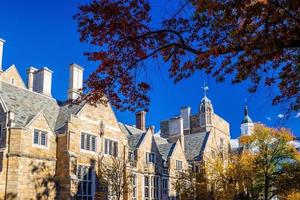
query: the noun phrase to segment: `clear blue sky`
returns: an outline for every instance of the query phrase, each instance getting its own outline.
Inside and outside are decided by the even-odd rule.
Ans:
[[[24,80],[26,80],[26,68],[30,66],[41,67],[46,66],[54,71],[53,78],[52,93],[54,97],[60,100],[66,99],[68,83],[68,67],[70,63],[75,62],[85,67],[85,77],[96,68],[96,63],[89,62],[82,52],[89,50],[90,46],[80,43],[76,22],[71,18],[77,11],[78,2],[83,3],[88,1],[71,0],[2,0],[0,8],[0,38],[6,39],[3,62],[4,69],[8,68],[11,64],[15,64],[19,70]],[[182,106],[191,106],[193,114],[197,112],[203,93],[201,88],[205,80],[210,89],[208,95],[212,101],[215,112],[225,119],[230,123],[232,137],[237,137],[240,132],[240,125],[243,115],[244,100],[246,97],[248,106],[250,110],[250,115],[253,120],[262,122],[272,126],[285,126],[291,128],[296,135],[300,136],[300,117],[296,118],[296,113],[291,114],[288,120],[282,120],[277,116],[286,111],[285,106],[272,107],[271,102],[271,97],[276,90],[271,88],[260,88],[258,92],[254,95],[247,92],[248,83],[232,86],[229,82],[222,84],[216,84],[213,78],[200,73],[195,74],[191,79],[183,81],[178,84],[174,85],[167,75],[166,65],[157,61],[151,61],[147,63],[148,70],[147,77],[152,83],[153,89],[150,94],[151,100],[150,110],[147,114],[147,125],[155,125],[157,131],[159,126],[159,121],[173,116],[177,114]],[[170,5],[167,0],[152,0],[154,23],[158,22],[160,17],[163,17],[173,13],[171,11],[175,4]],[[115,111],[119,121],[131,124],[135,123],[135,113]]]

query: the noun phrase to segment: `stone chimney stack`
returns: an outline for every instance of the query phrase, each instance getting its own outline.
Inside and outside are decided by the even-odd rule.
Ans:
[[[34,73],[39,70],[37,70],[37,69],[31,66],[31,68],[30,66],[27,70],[27,85],[29,90],[33,90],[34,80]]]
[[[46,67],[42,67],[44,68],[38,70],[33,73],[33,88],[32,86],[33,91],[49,96],[52,96],[51,93],[52,75],[53,71],[52,71]]]
[[[77,64],[74,63],[70,65],[70,71],[68,95],[68,100],[73,100],[77,99],[80,95],[82,91],[83,85],[83,74],[84,68]]]
[[[170,119],[169,124],[169,134],[167,140],[172,143],[176,143],[178,139],[179,140],[180,140],[183,150],[184,148],[184,140],[183,123],[183,119],[180,115],[179,117],[174,117]]]
[[[142,110],[142,111],[137,112],[136,115],[136,128],[137,128],[144,131],[146,130],[146,118],[145,120],[146,116],[146,112]]]
[[[2,69],[2,63],[3,53],[3,49],[5,41],[6,40],[4,40],[0,38],[0,71],[4,71]]]

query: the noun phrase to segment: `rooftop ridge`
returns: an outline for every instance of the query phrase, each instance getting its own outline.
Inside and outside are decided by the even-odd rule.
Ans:
[[[0,80],[0,84],[4,84],[3,83],[10,86],[20,89],[25,90],[25,91],[39,95],[43,97],[45,97],[52,100],[56,102],[59,107],[60,107],[58,104],[58,100],[55,98],[51,96],[46,95],[44,94],[29,90],[28,88],[23,88],[16,85],[11,84],[6,82],[2,80]]]

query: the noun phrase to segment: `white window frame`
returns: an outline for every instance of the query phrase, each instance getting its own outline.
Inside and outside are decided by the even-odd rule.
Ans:
[[[86,191],[88,192],[89,183],[91,183],[91,194],[87,194],[79,195],[82,197],[78,197],[77,195],[76,199],[81,200],[85,200],[87,196],[88,197],[92,197],[93,200],[94,200],[95,196],[96,182],[95,176],[96,178],[95,171],[91,166],[83,164],[78,164],[77,166],[76,173],[78,180],[78,188],[80,185],[81,187],[80,182],[86,182]],[[83,179],[82,179],[80,175],[80,178],[78,175],[79,168],[90,169],[91,169],[91,175],[90,173],[91,178]],[[84,183],[82,186],[83,187]],[[79,194],[79,189],[78,192]],[[82,174],[82,171],[81,172]]]
[[[132,200],[137,200],[138,196],[138,189],[137,182],[138,180],[137,175],[136,173],[132,173]]]
[[[153,152],[146,152],[146,163],[149,164],[155,164],[156,160],[156,154]]]
[[[80,135],[80,143],[79,141],[80,150],[81,152],[90,153],[96,154],[97,153],[98,145],[98,139],[97,135],[87,132],[81,132]],[[90,141],[90,149],[88,149],[86,148],[87,144],[86,141],[87,143],[87,136],[90,136],[91,137],[89,143]],[[96,138],[95,139],[95,150],[92,150],[92,137]],[[84,137],[84,145],[83,145],[84,147],[82,148],[82,135],[86,135]]]
[[[168,197],[169,193],[169,179],[167,178],[163,178],[161,179],[162,185],[162,196],[164,200],[164,197]]]
[[[183,162],[180,160],[176,160],[176,170],[181,171],[183,168]]]
[[[119,142],[116,140],[109,138],[104,138],[103,143],[103,152],[105,156],[109,156],[118,157],[119,155]],[[114,147],[113,150],[110,150],[111,145],[110,145],[111,143],[110,142],[114,143],[115,144],[116,144],[117,149],[116,153]],[[108,150],[108,152],[106,152],[106,141],[109,141]],[[110,151],[112,151],[112,154],[110,154]]]
[[[149,175],[145,175],[144,178],[143,186],[144,190],[143,199],[145,200],[149,200],[151,199],[151,195],[150,186],[151,180]],[[146,198],[146,188],[148,192],[148,196]],[[148,181],[147,182],[148,183],[146,186],[145,182],[146,183],[146,177]]]
[[[47,130],[36,128],[34,128],[32,132],[32,143],[34,147],[42,148],[45,149],[49,149],[50,144],[49,140],[49,136],[50,132]],[[42,145],[41,142],[42,140],[41,139],[42,133],[46,133],[46,145]],[[38,142],[36,145],[34,138],[36,130],[38,133]]]

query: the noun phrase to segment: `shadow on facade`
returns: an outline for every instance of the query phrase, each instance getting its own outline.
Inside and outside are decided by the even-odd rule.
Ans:
[[[55,176],[55,171],[48,166],[45,162],[41,162],[37,163],[31,162],[30,166],[31,168],[31,180],[34,185],[35,195],[37,200],[46,199],[59,199],[59,184],[58,180]]]

